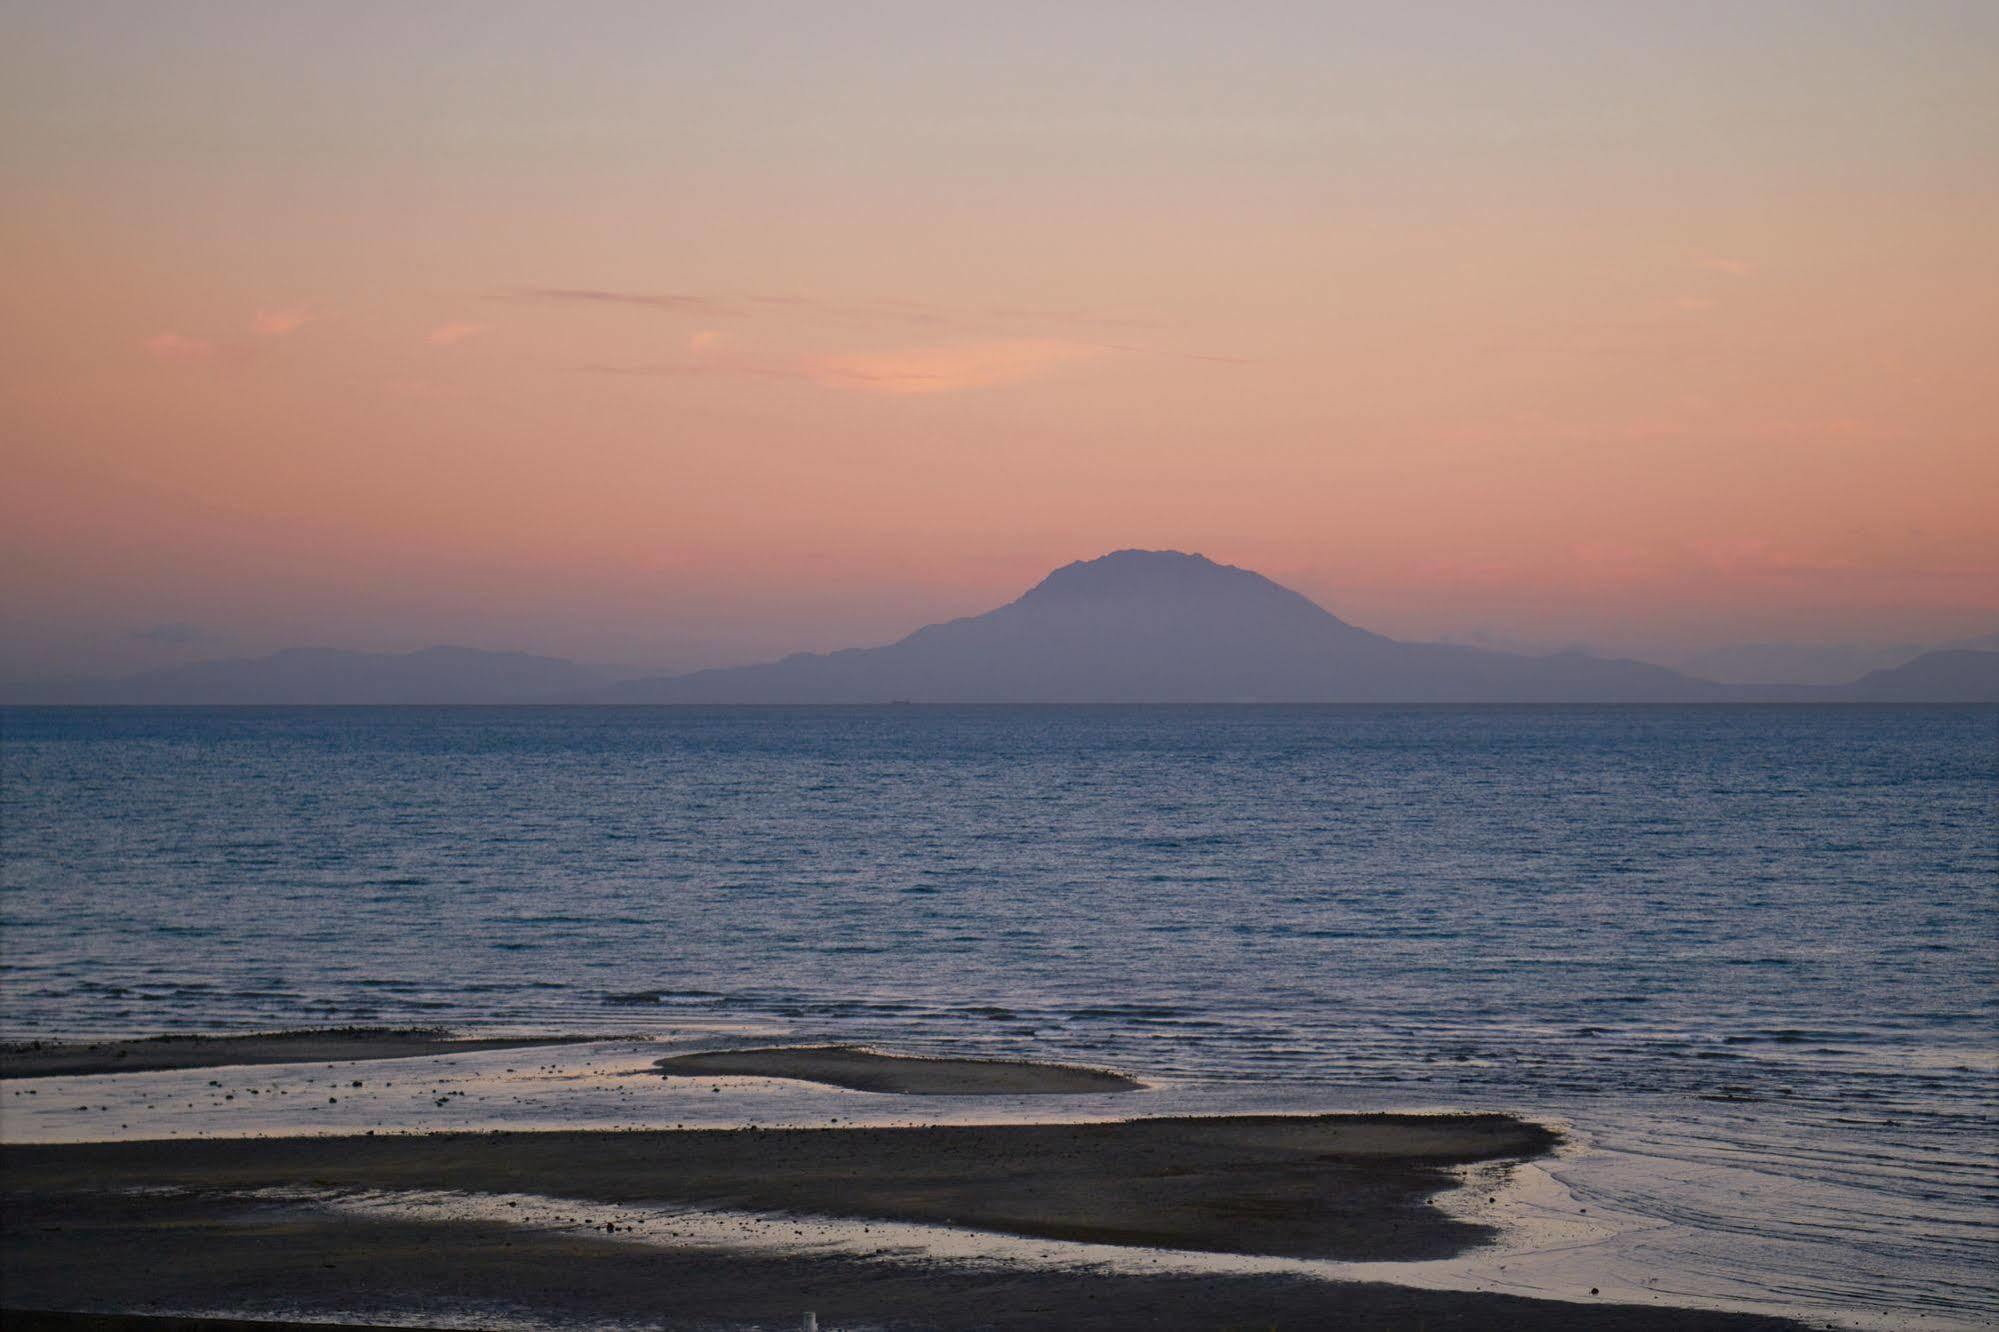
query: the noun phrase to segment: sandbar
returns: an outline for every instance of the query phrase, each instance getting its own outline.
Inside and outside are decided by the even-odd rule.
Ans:
[[[1451,1165],[1537,1156],[1558,1141],[1554,1131],[1507,1115],[1186,1116],[1097,1123],[869,1128],[502,1132],[122,1142],[0,1148],[7,1190],[51,1194],[105,1187],[243,1192],[309,1181],[318,1187],[544,1194],[613,1204],[667,1201],[755,1210],[940,1223],[1027,1236],[1220,1252],[1361,1260],[1446,1257],[1489,1237],[1488,1228],[1441,1213],[1427,1199],[1452,1183]]]
[[[588,1043],[612,1038],[601,1036],[459,1037],[443,1029],[347,1027],[234,1035],[173,1035],[95,1042],[11,1041],[0,1045],[0,1079],[92,1075],[233,1066],[352,1061],[443,1055],[470,1051]]]
[[[932,1096],[1011,1095],[1066,1095],[1133,1091],[1144,1084],[1123,1074],[1089,1067],[1020,1061],[890,1055],[852,1046],[830,1045],[741,1049],[690,1053],[657,1060],[654,1066],[667,1076],[741,1076],[805,1081],[869,1092]]]
[[[797,1326],[808,1309],[826,1326],[1109,1329],[1177,1327],[1451,1327],[1679,1331],[1795,1327],[1779,1320],[1671,1308],[1432,1291],[1264,1274],[1132,1274],[1093,1268],[991,1266],[845,1250],[777,1252],[707,1240],[635,1242],[607,1226],[620,1202],[935,1222],[1018,1235],[1235,1253],[1386,1259],[1446,1256],[1489,1239],[1489,1231],[1429,1205],[1456,1164],[1532,1157],[1555,1144],[1553,1130],[1501,1114],[1178,1117],[1104,1123],[874,1128],[508,1132],[0,1147],[0,1274],[13,1310],[68,1308],[113,1313],[229,1310],[247,1317],[325,1317],[477,1328],[491,1315],[558,1322],[633,1321],[656,1327]],[[579,1203],[574,1230],[553,1231],[486,1220],[405,1220],[274,1201],[261,1190],[291,1187],[338,1193],[404,1189],[559,1197]],[[96,1324],[102,1332],[147,1332],[147,1323]],[[64,1326],[12,1314],[9,1326]]]

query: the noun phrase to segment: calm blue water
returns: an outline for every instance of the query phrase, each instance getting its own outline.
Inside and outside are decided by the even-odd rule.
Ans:
[[[1819,1190],[1797,1237],[1882,1285],[1946,1287],[1945,1309],[1994,1309],[1980,1265],[1995,1257],[1995,1052],[1999,1050],[1999,710],[1988,708],[887,708],[806,710],[493,709],[13,710],[0,715],[4,775],[3,1028],[9,1036],[406,1022],[609,1031],[671,1030],[693,1020],[775,1025],[793,1033],[1087,1060],[1198,1081],[1545,1109],[1632,1139],[1677,1161],[1741,1159]]]

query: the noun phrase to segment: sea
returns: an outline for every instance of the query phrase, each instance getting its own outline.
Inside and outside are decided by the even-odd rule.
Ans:
[[[364,1024],[648,1036],[700,1045],[809,1041],[1106,1065],[1156,1083],[1166,1105],[1226,1109],[1497,1108],[1558,1122],[1572,1142],[1542,1180],[1570,1212],[1615,1218],[1594,1259],[1609,1276],[1691,1302],[1807,1315],[1854,1326],[1999,1326],[1999,710],[1991,707],[889,707],[869,708],[514,708],[7,709],[0,720],[0,1036],[21,1040]]]

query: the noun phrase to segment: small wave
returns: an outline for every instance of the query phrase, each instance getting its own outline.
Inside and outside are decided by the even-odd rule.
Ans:
[[[1171,1020],[1190,1016],[1188,1010],[1179,1007],[1132,1005],[1109,1005],[1073,1009],[1067,1016],[1072,1020],[1125,1020],[1148,1021]]]
[[[679,990],[657,989],[605,994],[603,1003],[615,1006],[642,1006],[667,1004],[679,1000],[711,1001],[725,999],[726,994],[707,990]]]

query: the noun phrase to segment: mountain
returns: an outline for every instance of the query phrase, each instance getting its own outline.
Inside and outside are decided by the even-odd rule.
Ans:
[[[1833,692],[1841,699],[1871,702],[1999,702],[1999,651],[1965,650],[1947,650],[1928,653],[1900,666],[1871,672],[1853,683]]]
[[[1845,685],[1868,671],[1902,665],[1936,646],[1911,643],[1742,643],[1719,646],[1683,657],[1665,657],[1665,663],[1700,677],[1731,684],[1754,685]]]
[[[1400,642],[1346,623],[1300,594],[1253,572],[1176,552],[1126,550],[1059,568],[1016,600],[993,611],[923,628],[888,646],[789,657],[759,665],[619,681],[619,672],[558,658],[452,647],[389,654],[300,647],[257,658],[205,662],[109,680],[54,682],[0,688],[0,702],[35,704],[239,705],[588,703],[723,704],[1362,702],[1910,702],[1999,701],[1999,651],[1939,650],[1844,685],[1722,685],[1659,666],[1580,653],[1522,654],[1459,645]]]
[[[1999,650],[1999,632],[1972,639],[1946,643],[1736,643],[1710,648],[1688,656],[1666,658],[1660,662],[1699,677],[1729,684],[1784,684],[1845,686],[1867,672],[1901,666],[1929,652],[1952,649]]]
[[[15,704],[234,705],[504,703],[537,701],[590,689],[619,673],[562,659],[515,652],[492,652],[460,647],[435,647],[407,653],[369,653],[320,648],[287,649],[266,657],[212,661],[150,671],[114,680],[83,680],[14,685],[0,691],[0,698]]]
[[[1060,568],[1018,599],[993,611],[924,628],[886,647],[797,655],[766,664],[630,681],[590,693],[593,701],[633,703],[1149,702],[1550,702],[1707,701],[1727,698],[1724,688],[1661,667],[1570,652],[1534,657],[1449,645],[1398,642],[1345,623],[1305,597],[1256,573],[1181,553],[1127,550]]]

